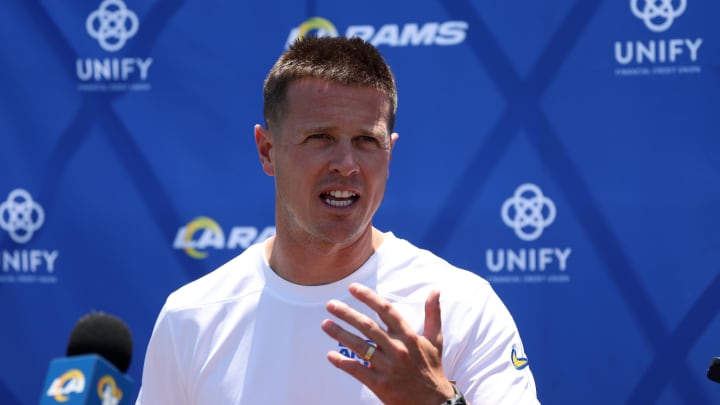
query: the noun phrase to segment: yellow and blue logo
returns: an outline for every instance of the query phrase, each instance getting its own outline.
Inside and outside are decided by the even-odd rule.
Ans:
[[[327,36],[338,37],[338,32],[336,28],[333,23],[326,19],[322,17],[312,17],[300,24],[297,37],[302,38],[306,36],[309,33],[314,31],[323,34]]]
[[[58,402],[66,402],[70,399],[69,394],[81,394],[85,389],[85,377],[81,370],[77,369],[70,369],[57,378],[53,380],[46,394],[53,397]]]
[[[118,387],[116,382],[111,375],[104,375],[99,381],[97,387],[97,391],[98,395],[102,400],[104,404],[117,404],[122,398],[123,393]]]
[[[198,217],[191,221],[184,230],[184,234],[181,239],[184,250],[189,256],[198,259],[202,259],[208,256],[208,252],[196,250],[198,244],[193,242],[196,233],[208,231],[208,235],[216,235],[215,237],[211,238],[206,242],[204,242],[205,237],[203,234],[203,240],[199,241],[204,245],[214,244],[211,242],[221,239],[224,241],[224,235],[222,230],[218,224],[212,218],[206,217]],[[178,234],[178,239],[181,237]]]
[[[267,226],[261,229],[254,226],[233,226],[229,231],[227,237],[218,223],[210,217],[201,216],[192,220],[186,225],[179,228],[173,244],[174,249],[183,249],[187,255],[195,259],[203,259],[207,257],[209,252],[206,250],[211,248],[216,250],[225,249],[246,249],[254,243],[260,243],[275,234],[275,226]]]
[[[514,344],[511,353],[511,360],[513,365],[517,370],[521,370],[528,366],[529,362],[527,358],[520,348],[520,354],[518,354],[518,350]]]
[[[448,46],[457,45],[464,42],[469,25],[466,21],[456,20],[447,21],[409,22],[402,24],[390,24],[374,25],[364,24],[350,25],[341,33],[331,21],[322,17],[316,16],[303,21],[300,25],[291,29],[285,44],[286,49],[298,39],[310,35],[315,35],[321,37],[335,37],[342,35],[349,38],[354,37],[359,37],[377,46],[383,45],[396,47],[417,46]]]

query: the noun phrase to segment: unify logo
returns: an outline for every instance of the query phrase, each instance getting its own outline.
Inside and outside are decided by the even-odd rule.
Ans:
[[[208,217],[197,217],[184,226],[178,229],[173,246],[176,249],[181,249],[185,251],[188,256],[197,259],[205,259],[208,255],[207,249],[212,248],[217,250],[226,249],[245,249],[254,243],[258,243],[263,241],[275,234],[275,226],[267,226],[260,233],[257,227],[247,226],[236,226],[231,229],[227,237],[216,221]]]
[[[568,259],[572,251],[569,247],[564,248],[554,247],[532,247],[516,249],[509,248],[491,249],[486,250],[486,267],[492,274],[489,279],[494,282],[566,282],[570,280],[567,274],[563,274],[567,269]],[[524,242],[533,242],[540,238],[545,230],[554,223],[557,216],[557,209],[553,200],[545,195],[539,186],[531,183],[524,183],[517,187],[512,196],[506,199],[501,206],[500,215],[504,224],[512,229],[517,237]],[[541,274],[550,270],[559,272],[551,275]],[[516,275],[519,271],[523,276]]]
[[[35,202],[29,192],[23,189],[15,189],[8,195],[7,200],[0,204],[0,227],[8,232],[12,240],[19,244],[27,243],[32,237],[35,232],[43,225],[45,216],[42,206]]]
[[[120,0],[105,0],[98,9],[90,13],[86,21],[86,28],[89,35],[98,41],[101,47],[108,52],[113,52],[117,51],[123,47],[128,39],[132,38],[137,32],[139,27],[139,21],[137,16],[133,11],[128,9],[124,3]]]
[[[468,23],[464,21],[447,21],[445,22],[428,22],[423,24],[413,23],[407,23],[402,25],[394,24],[386,24],[378,27],[371,25],[351,25],[346,28],[344,37],[359,37],[375,46],[380,46],[384,45],[396,47],[419,46],[448,46],[457,45],[465,41]],[[297,39],[309,35],[337,37],[339,32],[333,23],[322,17],[312,17],[291,30],[286,42],[286,49]]]
[[[111,58],[77,58],[76,63],[76,73],[80,83],[77,88],[82,91],[136,91],[149,90],[150,86],[147,82],[150,67],[153,62],[153,58],[133,57]],[[103,51],[114,53],[120,50],[138,33],[140,26],[139,18],[135,12],[128,8],[122,0],[104,0],[97,9],[92,11],[87,17],[85,27],[89,37],[97,41]]]
[[[687,0],[680,0],[677,8],[674,7],[673,0],[642,0],[643,5],[641,9],[639,4],[640,0],[631,0],[630,5],[633,14],[638,18],[643,20],[647,28],[655,32],[662,32],[668,29],[673,23],[675,19],[683,14],[687,6]]]
[[[5,201],[0,204],[0,228],[8,232],[11,240],[17,244],[21,245],[29,243],[33,236],[44,224],[45,212],[41,205],[35,201],[28,191],[19,188],[11,191]],[[38,279],[34,273],[44,269],[50,274],[54,273],[56,259],[60,253],[56,250],[32,249],[3,249],[1,253],[2,271],[0,275],[0,282],[39,282],[52,283],[56,282],[55,276],[49,276]],[[16,279],[13,274],[18,274],[23,277]]]
[[[549,198],[543,195],[542,190],[536,185],[529,183],[525,183],[518,187],[515,191],[514,195],[506,200],[501,209],[501,215],[504,223],[508,226],[514,229],[516,235],[521,239],[525,241],[533,241],[540,237],[544,229],[553,223],[556,215],[556,208],[554,202]]]
[[[619,76],[630,76],[660,74],[692,74],[701,72],[701,67],[697,64],[699,57],[699,50],[703,42],[702,38],[660,38],[646,41],[636,40],[616,41],[614,45],[614,53],[616,62],[622,66],[615,69],[615,74]],[[630,11],[636,17],[642,20],[647,28],[654,33],[662,33],[670,29],[677,18],[684,14],[687,8],[687,0],[630,0]]]

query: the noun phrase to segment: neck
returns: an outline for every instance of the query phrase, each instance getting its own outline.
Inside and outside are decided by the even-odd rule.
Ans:
[[[354,272],[366,262],[384,240],[384,234],[373,227],[369,227],[358,239],[347,244],[339,244],[327,242],[319,242],[297,241],[280,233],[267,241],[265,252],[270,268],[282,278],[293,283],[301,285],[318,285],[327,284],[341,280]]]

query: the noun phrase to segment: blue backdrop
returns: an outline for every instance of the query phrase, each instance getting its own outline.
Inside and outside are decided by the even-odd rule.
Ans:
[[[720,113],[720,3],[713,0],[594,0],[512,1],[419,0],[411,2],[368,0],[363,2],[266,0],[261,2],[99,0],[61,1],[4,0],[0,21],[0,300],[3,316],[0,338],[0,404],[37,404],[49,361],[64,354],[69,333],[79,317],[95,309],[115,314],[128,322],[136,342],[129,375],[139,383],[145,348],[156,316],[168,292],[208,272],[274,231],[273,181],[262,173],[253,139],[252,124],[262,122],[262,80],[287,43],[299,35],[359,35],[377,44],[396,74],[399,90],[398,133],[388,192],[375,223],[490,280],[517,319],[542,401],[548,404],[707,404],[720,402],[720,386],[704,377],[711,357],[720,355]]]

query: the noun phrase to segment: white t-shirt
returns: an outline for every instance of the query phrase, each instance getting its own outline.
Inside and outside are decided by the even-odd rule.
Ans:
[[[511,315],[486,280],[468,271],[459,269],[429,252],[386,232],[384,241],[375,253],[353,274],[335,283],[318,286],[300,286],[282,279],[271,270],[264,255],[264,243],[255,245],[208,275],[186,285],[170,295],[160,313],[147,349],[138,404],[308,404],[332,402],[347,405],[381,403],[370,390],[327,360],[327,352],[333,350],[362,361],[359,357],[324,333],[320,326],[323,320],[332,316],[324,308],[329,299],[337,299],[370,316],[383,326],[377,315],[349,294],[348,285],[357,282],[372,288],[393,304],[418,333],[422,333],[425,300],[431,289],[439,289],[444,343],[443,366],[449,380],[454,380],[471,404],[537,404],[534,380],[526,361],[521,340]],[[334,319],[351,330],[350,326]]]

